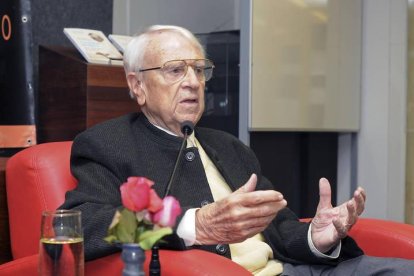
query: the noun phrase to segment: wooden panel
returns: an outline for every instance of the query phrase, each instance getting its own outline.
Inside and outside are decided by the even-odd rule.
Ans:
[[[46,47],[41,46],[39,50],[39,110],[38,139],[39,142],[70,140],[78,133],[86,127],[85,121],[86,113],[86,63],[79,59],[77,59],[75,55],[71,56],[71,52],[65,51],[65,49],[57,48],[53,50]]]
[[[88,101],[87,116],[87,127],[92,126],[100,122],[113,118],[121,116],[128,113],[134,112],[138,112],[139,108],[137,102],[130,98],[128,90],[124,86],[123,88],[101,87],[88,87],[88,96],[87,103]]]
[[[128,89],[123,66],[90,64],[83,60],[76,49],[57,47],[40,46],[39,57],[39,112],[38,139],[39,143],[55,141],[72,140],[79,133],[100,122],[132,112],[139,111],[137,103],[129,97]]]
[[[88,64],[88,69],[87,84],[88,86],[109,87],[114,87],[123,88],[127,87],[126,77],[124,72],[124,68],[122,66],[108,65],[102,65]]]
[[[5,172],[5,168],[6,162],[8,158],[0,157],[0,264],[10,261],[12,259],[11,252],[10,241],[9,228],[8,217],[7,198],[6,193]]]

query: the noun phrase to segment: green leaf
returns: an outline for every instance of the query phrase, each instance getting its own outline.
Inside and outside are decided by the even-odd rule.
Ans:
[[[146,250],[151,249],[154,244],[164,236],[172,233],[172,229],[169,227],[164,227],[166,228],[161,228],[157,230],[149,230],[144,232],[139,236],[138,237],[138,242],[142,249]]]
[[[118,224],[121,216],[121,213],[117,210],[115,213],[111,223],[109,227],[109,231],[108,232],[115,228]]]
[[[118,240],[116,236],[114,235],[109,235],[103,239],[105,240],[105,241],[109,243],[117,242]]]
[[[122,242],[134,242],[135,238],[135,231],[137,227],[137,221],[134,213],[128,209],[124,208],[121,212],[121,217],[117,226],[116,227],[116,232],[115,236],[117,236],[119,241]]]

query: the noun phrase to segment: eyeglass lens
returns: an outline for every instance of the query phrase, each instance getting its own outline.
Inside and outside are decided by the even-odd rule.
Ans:
[[[188,67],[190,65],[193,69],[195,74],[199,81],[208,81],[212,77],[213,65],[211,61],[207,60],[187,60],[189,61],[181,60],[174,60],[166,62],[162,68],[162,70],[165,80],[171,83],[176,82],[184,78],[187,73]]]

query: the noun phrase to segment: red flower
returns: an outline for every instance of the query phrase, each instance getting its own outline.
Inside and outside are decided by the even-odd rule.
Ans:
[[[153,189],[151,189],[150,192],[150,203],[148,207],[148,210],[153,213],[159,211],[161,208],[162,210],[163,202],[161,199]]]
[[[163,227],[173,227],[175,224],[176,219],[181,212],[181,210],[179,202],[172,196],[168,196],[163,199],[163,208],[156,213],[155,214],[153,218],[153,221],[159,225]]]
[[[147,209],[152,212],[156,212],[162,208],[162,200],[158,196],[155,191],[150,188],[154,183],[154,182],[144,177],[128,177],[127,182],[123,184],[120,188],[121,192],[122,204],[128,209],[132,211],[138,212],[142,210]]]
[[[163,237],[172,233],[172,227],[174,226],[177,216],[182,212],[178,201],[173,196],[168,196],[162,201],[152,188],[154,182],[144,177],[129,177],[126,182],[120,186],[122,204],[125,208],[116,211],[112,222],[108,230],[108,235],[103,239],[110,243],[116,242],[127,243],[137,243],[145,250],[149,249],[159,240]]]

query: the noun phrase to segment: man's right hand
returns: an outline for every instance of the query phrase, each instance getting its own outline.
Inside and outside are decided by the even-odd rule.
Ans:
[[[287,205],[287,203],[282,194],[274,190],[258,191],[254,191],[257,183],[257,176],[253,173],[249,180],[240,188],[228,196],[216,202],[207,205],[196,211],[196,244],[238,243],[263,231],[275,217],[277,213]]]

